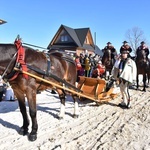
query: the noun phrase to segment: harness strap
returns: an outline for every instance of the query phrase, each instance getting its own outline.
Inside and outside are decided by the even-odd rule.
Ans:
[[[16,39],[14,43],[18,51],[17,60],[16,58],[16,63],[19,63],[21,66],[23,71],[27,71],[27,69],[28,71],[27,66],[25,62],[25,51],[23,47],[22,46],[21,40],[20,39]],[[23,77],[27,79],[28,79],[28,75],[24,74],[23,73]]]

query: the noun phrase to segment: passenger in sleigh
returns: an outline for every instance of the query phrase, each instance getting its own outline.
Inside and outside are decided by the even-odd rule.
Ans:
[[[93,70],[92,74],[92,78],[103,78],[103,74],[105,73],[105,66],[101,64],[103,63],[100,61],[99,61],[97,65],[95,70]]]

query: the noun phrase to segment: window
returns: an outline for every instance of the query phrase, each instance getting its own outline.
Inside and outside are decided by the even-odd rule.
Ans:
[[[68,36],[66,35],[61,35],[61,42],[67,42],[68,40]]]

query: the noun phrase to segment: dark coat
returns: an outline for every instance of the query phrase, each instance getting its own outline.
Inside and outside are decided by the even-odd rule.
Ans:
[[[112,53],[115,53],[116,51],[116,49],[112,46],[106,46],[103,50],[104,53],[106,49],[107,50],[111,50]]]
[[[144,46],[139,46],[136,51],[136,55],[138,52],[138,51],[143,50],[145,50],[146,55],[148,56],[149,55],[149,51],[148,47]]]

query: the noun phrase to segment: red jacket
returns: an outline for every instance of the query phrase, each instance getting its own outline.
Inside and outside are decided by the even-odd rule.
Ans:
[[[77,57],[75,60],[77,70],[81,70],[82,68],[80,61],[79,57],[78,59]]]

